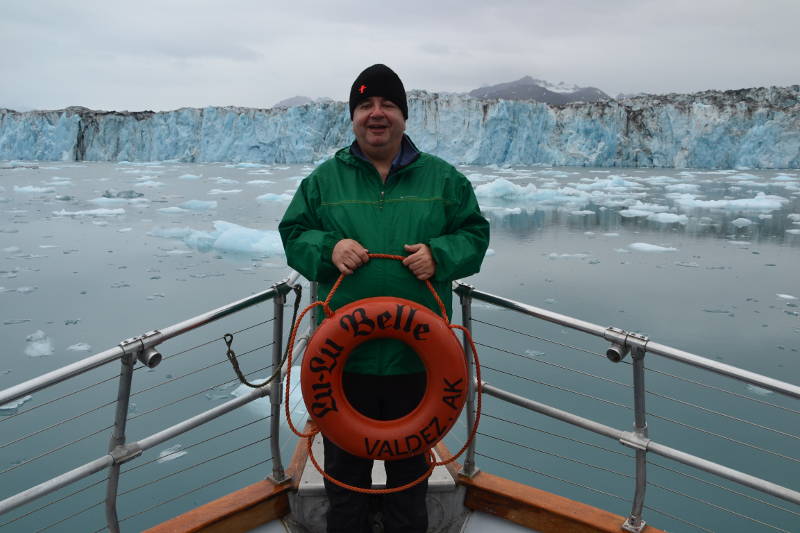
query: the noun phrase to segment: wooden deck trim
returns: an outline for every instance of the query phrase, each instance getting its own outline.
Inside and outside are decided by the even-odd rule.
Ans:
[[[538,489],[484,472],[480,472],[473,478],[459,477],[459,482],[468,488],[464,505],[471,509],[489,513],[543,533],[620,533],[625,517]],[[643,531],[647,533],[665,533],[648,525]]]
[[[283,517],[290,512],[288,493],[297,489],[307,458],[306,438],[300,440],[295,448],[294,454],[286,470],[286,475],[292,478],[288,483],[276,484],[268,480],[260,481],[184,513],[145,531],[147,533],[234,533],[247,532],[258,526]],[[307,433],[314,427],[309,421],[303,432]]]
[[[289,513],[288,491],[292,489],[292,483],[275,484],[267,479],[253,484],[208,503],[146,530],[146,533],[232,533],[245,532],[272,520],[280,518]]]

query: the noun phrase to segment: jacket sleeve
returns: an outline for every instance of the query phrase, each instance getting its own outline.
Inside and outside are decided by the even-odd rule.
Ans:
[[[320,199],[311,176],[302,181],[278,227],[286,255],[288,265],[311,281],[329,281],[336,278],[339,272],[331,261],[333,247],[341,238],[333,232],[325,230],[319,214]]]
[[[471,184],[464,176],[454,170],[457,175],[457,179],[452,207],[448,215],[449,220],[447,233],[433,238],[428,243],[436,264],[434,281],[450,281],[478,273],[489,243],[489,222],[481,215],[479,206]]]

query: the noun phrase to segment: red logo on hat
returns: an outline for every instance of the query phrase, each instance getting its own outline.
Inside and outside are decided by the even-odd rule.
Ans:
[[[367,87],[366,85],[361,85],[359,89],[360,94],[363,94]]]

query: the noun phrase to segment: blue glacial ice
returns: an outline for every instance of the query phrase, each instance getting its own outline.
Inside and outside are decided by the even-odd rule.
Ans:
[[[420,148],[455,163],[473,164],[626,167],[760,168],[800,168],[800,85],[731,91],[709,91],[692,94],[651,95],[600,102],[552,106],[531,101],[481,100],[462,95],[410,91],[408,132]],[[62,110],[20,112],[0,109],[0,159],[51,160],[234,162],[252,169],[263,163],[314,163],[325,159],[353,139],[347,103],[330,101],[288,108],[264,109],[229,107],[185,108],[167,112],[105,112],[73,107]]]
[[[180,240],[190,248],[203,252],[216,251],[226,253],[249,255],[256,257],[281,256],[285,253],[277,230],[260,230],[246,227],[224,221],[214,221],[214,231],[208,231],[196,230],[188,227],[178,228],[155,228],[149,234],[156,237]]]

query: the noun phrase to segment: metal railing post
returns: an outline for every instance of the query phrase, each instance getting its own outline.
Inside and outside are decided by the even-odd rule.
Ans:
[[[621,528],[626,531],[640,533],[644,528],[646,524],[642,517],[647,482],[646,471],[646,458],[648,438],[648,434],[645,411],[645,370],[644,365],[645,349],[640,346],[634,345],[631,352],[632,360],[634,396],[634,412],[635,422],[634,433],[637,439],[632,439],[625,444],[633,447],[635,452],[635,492],[630,515]]]
[[[468,389],[466,410],[467,412],[467,438],[469,438],[474,425],[476,416],[475,407],[475,398],[476,390],[474,366],[474,355],[472,349],[465,334],[463,337],[463,344],[467,367],[468,375]],[[466,288],[465,292],[460,292],[459,295],[462,313],[462,325],[472,333],[472,320],[471,305],[472,301],[471,292],[474,287],[462,284],[461,286]],[[479,471],[475,464],[475,450],[476,440],[474,439],[469,445],[467,450],[464,464],[461,474],[467,477],[474,477]]]
[[[134,350],[140,346],[126,345],[127,340],[121,344],[124,353],[121,359],[121,369],[119,381],[114,428],[112,436],[109,442],[108,450],[110,455],[115,458],[114,462],[110,465],[109,470],[105,504],[107,527],[111,533],[120,533],[117,511],[117,495],[121,463],[116,460],[116,452],[125,445],[125,434],[134,366],[137,358]]]
[[[282,391],[282,376],[279,371],[271,384],[270,394],[271,416],[271,444],[273,471],[269,478],[276,483],[281,483],[287,480],[281,459],[280,442],[280,430]],[[284,307],[285,295],[279,289],[273,301],[274,305],[272,365],[273,371],[281,368],[283,349]]]

